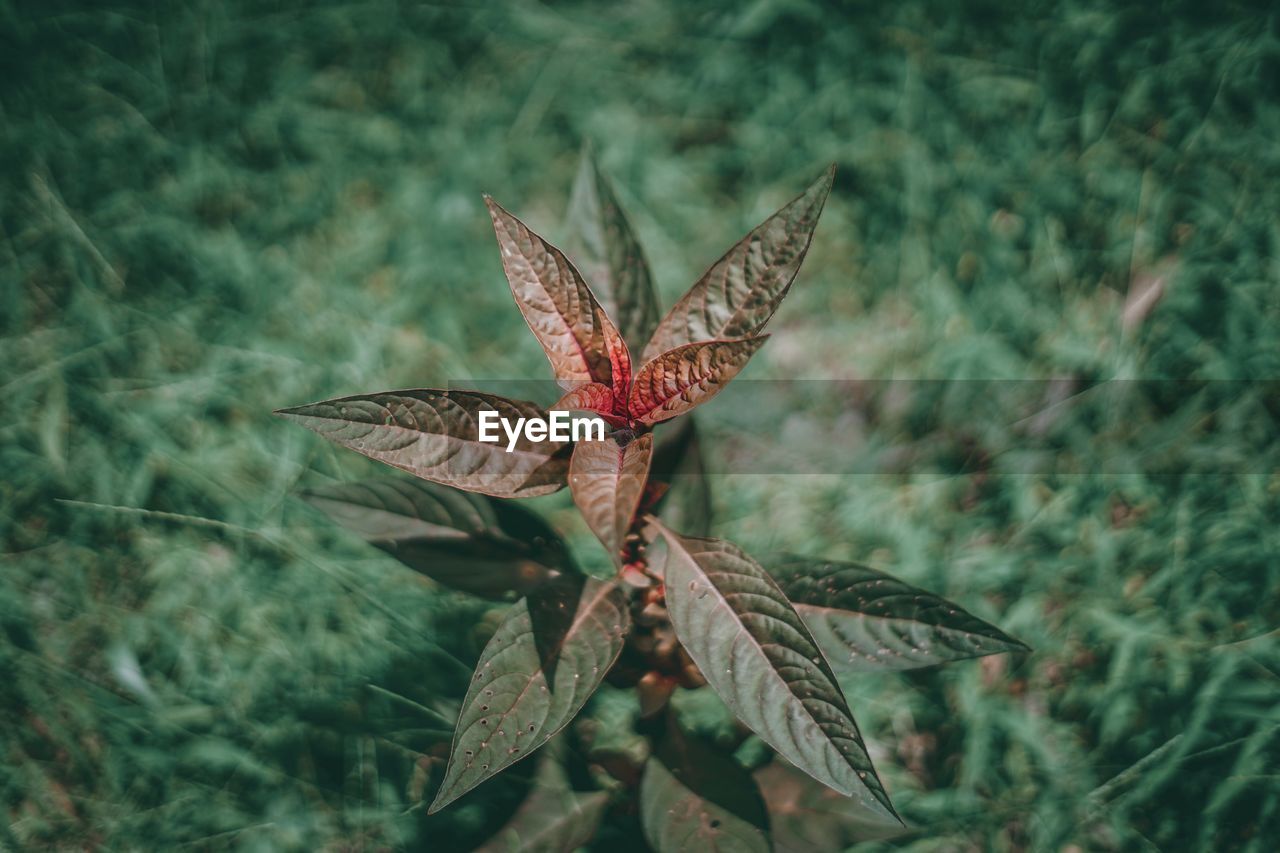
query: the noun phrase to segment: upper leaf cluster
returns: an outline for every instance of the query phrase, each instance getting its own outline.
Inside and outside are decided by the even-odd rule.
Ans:
[[[658,709],[675,685],[710,684],[742,722],[812,780],[856,801],[858,822],[899,822],[836,677],[838,672],[911,667],[1023,648],[1020,643],[950,603],[869,568],[794,557],[770,558],[770,571],[729,542],[680,535],[656,519],[678,470],[698,474],[705,469],[692,421],[665,443],[655,441],[654,426],[686,414],[719,393],[767,339],[764,328],[791,287],[811,241],[834,177],[834,167],[731,247],[662,318],[645,256],[608,182],[588,155],[578,176],[571,211],[582,272],[562,252],[486,195],[510,291],[565,392],[553,408],[594,412],[614,428],[603,440],[575,444],[520,439],[510,451],[479,440],[476,424],[481,410],[514,417],[546,416],[538,404],[467,391],[411,390],[352,396],[280,411],[327,438],[428,481],[349,484],[312,491],[308,500],[350,529],[441,583],[487,597],[520,594],[485,647],[460,713],[448,764],[430,811],[437,810],[540,747],[570,722],[613,667],[637,673],[645,714]],[[779,788],[762,799],[752,778],[727,756],[689,761],[704,749],[669,725],[638,787],[646,836],[662,850],[693,843],[725,849],[771,849],[764,804],[817,798],[785,770],[768,776]],[[567,485],[583,517],[618,565],[618,577],[603,582],[580,573],[557,535],[536,516],[498,499],[542,495]],[[582,841],[581,826],[567,826],[522,808],[509,831]],[[603,804],[582,799],[559,784],[539,795],[565,799],[583,820],[600,821]],[[684,508],[686,517],[706,521],[706,491]],[[651,565],[650,550],[661,539],[666,565]],[[726,767],[711,783],[704,769],[718,762]],[[654,630],[672,631],[674,643],[653,640]]]

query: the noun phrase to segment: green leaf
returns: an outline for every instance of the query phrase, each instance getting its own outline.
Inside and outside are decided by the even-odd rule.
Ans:
[[[573,498],[587,523],[617,564],[621,565],[621,552],[644,491],[652,458],[653,438],[651,434],[640,435],[624,445],[620,443],[616,432],[602,441],[581,441],[576,444],[571,460],[568,480]]]
[[[631,623],[625,594],[617,585],[567,573],[552,579],[512,606],[483,651],[460,712],[445,778],[429,811],[436,812],[487,779],[536,750],[571,721],[597,687],[618,656]]]
[[[747,234],[703,275],[662,320],[643,351],[643,360],[648,361],[663,352],[688,343],[755,336],[761,331],[787,293],[803,261],[834,178],[834,164],[805,191]]]
[[[724,853],[757,853],[771,850],[765,805],[750,775],[731,757],[713,749],[694,738],[680,733],[673,722],[668,723],[668,733],[660,743],[657,752],[646,763],[639,793],[641,825],[646,838],[654,849],[660,851],[709,850]]]
[[[713,507],[710,480],[699,437],[696,416],[691,414],[680,419],[670,427],[659,433],[656,441],[650,476],[651,481],[666,487],[652,509],[669,526],[695,536],[706,536],[710,530]]]
[[[681,346],[661,354],[646,363],[637,373],[628,398],[628,409],[632,417],[645,424],[651,425],[679,416],[712,398],[743,368],[754,353],[769,337],[765,335],[759,337],[695,343]]]
[[[817,782],[781,759],[775,760],[752,774],[767,805],[774,847],[778,853],[807,853],[814,850],[842,850],[861,842],[892,838],[906,831],[900,823],[888,820],[879,812],[869,810],[856,799],[844,796]]]
[[[648,263],[627,219],[617,200],[610,182],[602,172],[590,150],[584,152],[572,193],[568,217],[573,233],[571,249],[580,268],[617,322],[623,337],[634,352],[639,352],[657,324],[659,317],[659,304]]]
[[[529,497],[557,491],[565,485],[570,444],[550,441],[531,442],[521,434],[510,453],[504,434],[498,443],[479,442],[478,418],[482,411],[492,411],[514,423],[519,418],[546,418],[546,411],[535,404],[476,392],[415,389],[338,398],[275,412],[339,444],[424,479],[459,488],[500,497]]]
[[[592,840],[608,805],[608,793],[600,791],[582,793],[572,790],[563,769],[555,758],[548,755],[543,758],[529,795],[508,822],[494,837],[477,849],[474,853],[495,853],[525,851],[544,851],[548,853],[570,853]]]
[[[670,618],[680,642],[711,685],[737,717],[786,758],[819,781],[846,795],[859,796],[869,807],[896,818],[850,710],[830,668],[807,628],[780,588],[758,564],[730,542],[685,538],[661,527],[668,549],[665,573],[666,599]]]
[[[767,561],[772,575],[795,606],[836,671],[906,670],[954,660],[1015,651],[1027,651],[1029,647],[949,601],[866,566],[791,555],[779,555]]]
[[[514,591],[524,595],[555,572],[575,568],[563,541],[539,516],[518,505],[420,480],[395,478],[335,484],[303,492],[303,498],[340,525],[393,556],[412,569],[444,585],[487,598],[500,599]]]
[[[618,391],[629,386],[631,372],[630,355],[620,333],[579,273],[562,253],[486,195],[485,200],[492,218],[505,272],[518,306],[547,355],[558,381],[565,387],[595,381]]]

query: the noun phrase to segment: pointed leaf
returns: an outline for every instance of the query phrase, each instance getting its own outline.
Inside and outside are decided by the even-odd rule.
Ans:
[[[550,409],[554,411],[588,411],[598,414],[615,428],[625,426],[627,419],[625,409],[625,395],[620,399],[615,396],[612,390],[603,384],[593,382],[580,385],[564,394]]]
[[[877,811],[896,817],[874,768],[851,712],[831,670],[798,614],[768,574],[737,547],[721,540],[687,539],[662,528],[668,547],[665,575],[667,609],[678,638],[706,679],[738,718],[781,754],[817,780],[846,795],[856,795]]]
[[[860,842],[892,838],[905,832],[902,825],[866,808],[853,798],[843,796],[813,779],[780,759],[776,760],[755,772],[753,776],[767,805],[774,847],[778,853],[805,853],[816,850],[843,850]]]
[[[514,423],[517,418],[546,418],[546,411],[532,403],[474,392],[415,389],[341,398],[276,411],[328,439],[424,479],[459,488],[500,497],[527,497],[555,492],[565,485],[570,444],[550,441],[530,442],[522,434],[511,453],[504,435],[498,444],[479,442],[479,414],[490,410]]]
[[[782,554],[768,561],[772,574],[795,606],[836,671],[907,670],[947,661],[1029,649],[1018,641],[951,602],[863,565]]]
[[[631,416],[643,423],[651,425],[683,414],[715,396],[727,382],[739,373],[753,354],[769,337],[765,335],[754,338],[703,342],[684,345],[663,353],[646,363],[637,374],[628,399],[628,406]]]
[[[659,304],[649,268],[641,248],[607,178],[601,172],[594,157],[588,150],[583,156],[572,194],[568,219],[575,235],[571,247],[581,269],[617,322],[624,339],[635,352],[639,352],[656,326],[659,318]]]
[[[334,484],[302,493],[305,500],[339,524],[396,558],[412,569],[444,585],[487,598],[501,599],[513,591],[524,595],[555,572],[574,568],[563,540],[537,515],[514,504],[420,480],[391,478]]]
[[[552,756],[545,756],[542,761],[528,796],[508,822],[494,837],[477,849],[475,853],[495,853],[525,851],[544,851],[548,853],[570,853],[588,843],[594,836],[608,804],[608,795],[605,791],[575,792],[570,786],[564,770]]]
[[[304,499],[342,526],[371,542],[391,542],[417,539],[462,540],[497,528],[497,521],[486,497],[467,493],[421,480],[385,478],[331,484],[302,492]]]
[[[583,441],[576,444],[570,464],[569,481],[572,496],[587,523],[617,564],[621,565],[620,553],[643,494],[652,458],[653,439],[651,434],[641,435],[623,444],[616,433],[600,441]]]
[[[732,757],[719,752],[690,736],[683,735],[670,723],[671,729],[645,767],[639,791],[641,824],[646,838],[656,851],[710,850],[725,853],[754,853],[771,850],[765,806],[752,778]]]
[[[649,360],[661,352],[692,342],[755,336],[763,328],[787,293],[803,261],[834,178],[834,164],[802,194],[749,233],[711,267],[662,320],[643,352],[643,360]]]
[[[483,651],[460,712],[445,778],[429,810],[432,814],[538,748],[571,721],[598,686],[620,652],[631,621],[625,595],[615,584],[565,573],[543,585],[512,607]]]
[[[551,362],[557,380],[567,387],[575,383],[598,382],[614,389],[625,389],[630,381],[631,369],[629,352],[619,332],[579,273],[562,253],[487,196],[485,200],[492,218],[505,272],[518,306]]]
[[[651,482],[668,486],[653,507],[654,514],[659,515],[668,526],[694,536],[705,536],[709,533],[713,508],[710,481],[698,433],[696,416],[688,415],[660,434],[655,444],[654,457],[650,475]]]

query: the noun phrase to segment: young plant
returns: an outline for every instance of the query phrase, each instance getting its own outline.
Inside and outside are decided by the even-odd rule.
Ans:
[[[779,844],[805,846],[814,838],[851,840],[901,825],[838,683],[836,673],[906,669],[1026,647],[951,603],[865,566],[784,555],[758,561],[728,541],[701,538],[710,507],[699,440],[689,413],[719,393],[765,342],[764,328],[797,276],[832,184],[834,167],[729,249],[661,319],[648,265],[608,182],[587,156],[572,197],[579,266],[491,199],[485,197],[514,299],[545,351],[565,395],[550,409],[592,412],[611,426],[603,440],[568,442],[517,436],[511,445],[479,441],[479,414],[491,410],[506,418],[546,418],[548,410],[534,403],[457,390],[403,390],[351,396],[278,412],[331,440],[419,477],[344,484],[309,492],[307,499],[342,525],[442,584],[490,598],[519,594],[483,650],[458,717],[449,760],[429,811],[435,812],[539,749],[570,723],[603,681],[637,688],[643,730],[653,741],[642,767],[613,755],[596,757],[620,782],[610,794],[574,792],[556,766],[544,767],[528,807],[518,810],[505,834],[551,849],[572,849],[590,839],[609,804],[637,812],[646,837],[658,849],[770,850],[770,824]],[[782,758],[751,775],[738,761],[685,733],[663,709],[675,688],[714,690],[738,719]],[[508,499],[547,494],[567,486],[584,519],[616,563],[616,576],[605,581],[581,573],[558,535],[539,517]],[[807,809],[822,819],[796,822],[794,812]]]

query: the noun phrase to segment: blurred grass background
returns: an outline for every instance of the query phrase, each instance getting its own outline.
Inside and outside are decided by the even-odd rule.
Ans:
[[[829,5],[812,2],[547,4],[505,0],[480,3],[0,3],[0,751],[0,845],[18,849],[469,849],[512,812],[532,774],[524,766],[434,818],[418,805],[447,747],[452,712],[494,619],[481,604],[441,591],[335,530],[290,497],[298,486],[380,473],[375,465],[268,416],[271,408],[350,393],[482,378],[543,378],[546,364],[510,300],[479,194],[486,191],[556,239],[582,141],[593,141],[646,246],[668,304],[731,242],[836,160],[841,170],[807,265],[751,374],[762,378],[1196,379],[1196,393],[1147,407],[1158,465],[1044,476],[1001,470],[854,476],[727,475],[717,480],[718,533],[743,545],[865,560],[960,602],[1036,648],[1027,660],[988,659],[846,685],[898,808],[920,831],[899,844],[916,850],[1273,849],[1279,837],[1280,477],[1274,385],[1226,383],[1280,376],[1280,17],[1265,5],[957,2]],[[536,502],[597,560],[561,495]],[[970,416],[962,399],[943,404],[944,426],[961,432]]]

